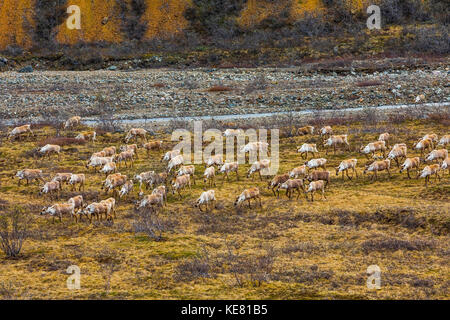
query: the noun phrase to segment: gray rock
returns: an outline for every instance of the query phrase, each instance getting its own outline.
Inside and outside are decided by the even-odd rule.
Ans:
[[[30,73],[34,71],[33,67],[29,65],[17,71],[20,73]]]
[[[117,66],[113,65],[109,67],[108,66],[107,70],[112,71],[113,71],[117,70]]]

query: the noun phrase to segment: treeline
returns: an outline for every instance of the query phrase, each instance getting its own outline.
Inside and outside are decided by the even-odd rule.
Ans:
[[[276,9],[270,12],[262,19],[256,19],[249,24],[240,23],[239,19],[250,0],[192,0],[190,6],[182,13],[188,24],[181,32],[174,35],[163,35],[148,39],[144,37],[150,21],[143,19],[149,2],[145,0],[114,0],[119,8],[121,43],[79,43],[75,45],[61,45],[55,39],[58,26],[64,23],[67,17],[66,8],[68,4],[67,0],[36,0],[34,9],[33,44],[32,51],[47,50],[53,51],[64,50],[68,47],[75,48],[74,56],[79,54],[81,50],[109,48],[108,54],[111,58],[154,51],[176,52],[195,49],[203,46],[225,50],[250,50],[259,51],[263,48],[287,48],[307,45],[320,52],[328,52],[332,54],[337,42],[344,37],[353,37],[355,50],[364,45],[368,38],[366,23],[368,16],[365,9],[369,3],[363,5],[363,9],[356,10],[350,0],[322,0],[322,9],[314,11],[306,11],[302,14],[294,14],[297,0],[258,0],[269,4],[276,4]],[[381,9],[382,27],[399,26],[402,30],[397,41],[391,41],[384,44],[388,50],[425,53],[446,54],[450,53],[450,38],[449,34],[450,8],[447,0],[372,0],[369,4],[378,4]],[[22,53],[21,48],[9,47],[3,53],[9,55],[17,55]]]

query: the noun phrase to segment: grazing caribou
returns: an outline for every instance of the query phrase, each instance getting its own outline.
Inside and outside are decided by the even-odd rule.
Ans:
[[[441,145],[445,147],[446,146],[450,144],[450,134],[446,135],[444,135],[439,141],[438,145]]]
[[[253,187],[253,188],[246,189],[237,197],[234,203],[234,207],[239,207],[243,202],[247,201],[248,203],[249,208],[251,208],[251,200],[254,199],[257,203],[259,199],[259,204],[262,209],[262,206],[259,188],[256,187]]]
[[[86,168],[88,169],[91,167],[93,167],[95,172],[97,171],[97,167],[101,167],[111,162],[113,162],[113,156],[109,157],[101,157],[93,155],[90,160],[86,163]]]
[[[328,185],[330,182],[330,172],[326,171],[312,171],[314,172],[310,172],[307,177],[307,180],[311,182],[312,181],[316,181],[321,180],[325,181],[325,187],[328,187]]]
[[[444,160],[448,157],[448,150],[446,149],[441,149],[437,150],[434,150],[429,153],[426,157],[425,162],[437,160],[436,161],[439,163]]]
[[[116,217],[116,202],[115,198],[112,198],[112,197],[105,200],[100,201],[100,203],[106,205],[108,210],[107,210],[106,214],[105,219],[108,219],[108,216],[111,216],[111,218],[113,213],[115,219]],[[101,216],[100,217],[101,219]]]
[[[239,166],[238,162],[229,162],[231,163],[226,163],[220,168],[220,172],[225,174],[224,175],[222,182],[222,184],[223,184],[225,180],[226,177],[228,182],[229,180],[229,173],[231,172],[235,172],[236,174],[237,181],[239,181],[239,174],[238,172]]]
[[[269,144],[265,142],[258,141],[256,142],[250,142],[248,143],[240,149],[241,154],[242,153],[245,153],[247,157],[247,153],[252,154],[250,153],[257,154],[258,152],[261,154],[269,154],[268,149]]]
[[[287,181],[279,185],[277,189],[285,189],[286,191],[286,195],[290,200],[293,192],[296,191],[298,194],[296,199],[297,201],[301,193],[300,188],[304,193],[305,191],[304,186],[303,179],[288,179]]]
[[[40,215],[44,215],[48,214],[52,216],[53,218],[53,224],[56,216],[57,217],[59,218],[60,222],[62,222],[62,216],[68,214],[72,217],[76,218],[74,210],[74,204],[72,203],[62,203],[60,204],[55,204],[51,206],[43,208],[43,209],[40,213]]]
[[[189,165],[187,166],[181,166],[178,171],[177,174],[177,176],[180,176],[186,174],[190,175],[193,179],[194,186],[196,184],[195,179],[195,166],[193,165]]]
[[[305,136],[304,135],[312,134],[310,135],[314,134],[314,126],[307,126],[299,128],[298,127],[297,133],[296,131],[297,135]]]
[[[223,164],[223,156],[221,155],[214,155],[209,158],[205,164],[205,169],[206,167],[215,166],[222,166]]]
[[[117,167],[116,163],[111,161],[111,162],[106,163],[100,171],[100,172],[105,174],[106,177],[109,174],[118,172],[117,171]]]
[[[197,206],[202,213],[202,206],[203,204],[206,208],[206,210],[208,213],[209,209],[208,205],[211,204],[211,208],[214,209],[214,203],[216,200],[215,195],[215,191],[213,190],[207,190],[209,191],[204,191],[196,201],[195,206],[196,208]]]
[[[79,133],[75,138],[75,139],[80,140],[91,141],[94,143],[95,143],[97,134],[95,131],[86,131]]]
[[[92,224],[92,222],[94,215],[97,219],[97,221],[101,220],[102,215],[105,214],[106,218],[106,220],[113,219],[111,215],[110,214],[110,207],[105,203],[100,203],[94,202],[90,204],[83,210],[82,214],[86,215]]]
[[[204,179],[204,188],[206,191],[206,186],[207,182],[209,182],[209,186],[212,187],[212,185],[216,186],[215,181],[215,167],[213,166],[209,166],[211,167],[206,168],[203,175]]]
[[[177,168],[183,164],[184,163],[184,159],[183,155],[180,155],[176,156],[169,161],[167,168],[167,172],[170,173],[172,169]]]
[[[139,209],[145,208],[154,210],[153,209],[155,205],[156,206],[162,208],[163,206],[164,201],[162,196],[160,195],[162,194],[153,194],[149,195],[146,195],[141,201],[137,203],[136,208]]]
[[[104,155],[108,157],[113,156],[117,153],[115,152],[117,151],[115,146],[110,146],[112,147],[106,147],[101,151],[105,154]]]
[[[367,158],[368,159],[369,159],[368,155],[372,153],[372,157],[374,157],[376,152],[380,150],[383,155],[383,157],[385,157],[386,147],[386,142],[384,141],[377,141],[368,144],[364,147],[365,146],[361,146],[360,151],[360,153],[364,154]]]
[[[390,172],[390,160],[388,159],[384,160],[374,161],[373,163],[365,165],[365,169],[363,173],[365,174],[370,171],[374,172],[373,173],[371,180],[377,179],[377,172],[385,170],[388,172],[389,178],[391,177]]]
[[[34,136],[34,134],[32,130],[31,129],[31,125],[29,124],[21,126],[17,127],[16,127],[9,133],[8,138],[9,139],[12,141],[16,138],[18,138],[20,141],[20,136],[26,133],[28,133],[28,136]]]
[[[432,175],[435,175],[435,179],[437,182],[437,179],[441,180],[441,177],[439,176],[440,166],[439,164],[433,164],[425,167],[422,171],[420,175],[420,178],[425,178],[425,187],[429,186],[428,185],[428,181],[430,183],[432,182],[430,180]]]
[[[167,161],[167,162],[179,155],[181,154],[179,149],[174,149],[176,150],[168,151],[166,152],[162,158],[161,161]]]
[[[336,169],[336,175],[337,177],[341,171],[342,173],[342,180],[344,180],[345,179],[344,174],[345,173],[349,179],[350,180],[352,180],[353,175],[355,175],[357,179],[358,176],[356,168],[357,164],[357,159],[349,159],[347,160],[343,160],[338,167],[334,168]],[[352,171],[352,177],[349,176],[348,171],[350,168]]]
[[[73,128],[80,125],[81,119],[81,117],[79,116],[73,116],[66,121],[64,125],[64,130],[71,128]]]
[[[174,178],[172,185],[172,194],[175,194],[176,191],[179,195],[180,199],[182,198],[180,191],[188,187],[191,189],[191,186],[190,175],[184,175]]]
[[[432,140],[433,144],[439,143],[438,142],[438,138],[437,134],[433,133],[429,133],[431,134],[427,134],[421,138],[423,139],[421,140],[425,140],[428,139]]]
[[[120,146],[119,151],[120,152],[130,151],[134,152],[134,155],[136,159],[139,159],[138,152],[138,148],[137,144],[130,144],[128,145],[124,145]]]
[[[450,158],[448,157],[442,162],[441,167],[441,168],[444,172],[445,174],[445,170],[448,170],[449,172],[449,176],[450,174]]]
[[[50,159],[50,155],[52,154],[56,154],[58,158],[58,161],[60,161],[60,157],[61,147],[58,145],[56,145],[48,144],[44,146],[38,151],[44,156],[48,155],[48,159]]]
[[[141,128],[131,128],[128,132],[125,138],[125,142],[128,143],[129,143],[129,141],[133,139],[136,141],[137,141],[138,137],[146,141],[144,142],[147,142],[147,138],[146,136],[148,132],[145,129]]]
[[[420,151],[422,157],[424,152],[426,150],[428,150],[430,153],[434,146],[432,139],[428,138],[427,139],[423,139],[418,142],[415,146],[416,151],[417,150],[421,150]]]
[[[305,163],[305,164],[308,169],[312,169],[321,168],[326,171],[326,167],[327,159],[323,158],[319,158],[317,159],[312,159],[306,162]]]
[[[29,182],[35,180],[38,184],[40,180],[41,181],[45,183],[43,176],[42,170],[36,169],[22,169],[24,170],[19,170],[14,177],[18,177],[18,186],[22,185],[21,184],[21,180],[26,180],[26,185],[29,185]]]
[[[62,185],[65,183],[69,183],[70,179],[72,175],[72,173],[55,173],[57,174],[53,177],[52,181],[56,181],[60,182],[60,185],[62,191]]]
[[[310,183],[307,190],[306,189],[306,194],[309,193],[311,193],[311,202],[313,202],[314,201],[313,196],[314,192],[319,191],[321,191],[322,196],[323,197],[321,198],[326,200],[325,193],[325,182],[322,180],[317,180],[319,181],[314,181],[310,182]]]
[[[82,188],[84,192],[85,186],[85,174],[72,174],[69,180],[69,184],[72,186],[72,190],[73,192],[76,188],[77,183],[79,186],[78,192],[79,190],[80,192]]]
[[[248,179],[251,175],[252,177],[252,182],[254,178],[253,176],[253,173],[258,172],[260,179],[262,182],[262,178],[261,171],[269,168],[270,166],[270,160],[268,159],[262,159],[264,160],[256,161],[251,165],[251,166],[249,170],[248,169],[247,177]]]
[[[165,205],[167,202],[167,191],[165,186],[159,186],[153,190],[152,193],[154,195],[160,195],[162,197],[163,201],[163,205]]]
[[[121,198],[125,196],[128,196],[133,190],[134,185],[133,180],[129,180],[124,184],[119,192],[119,198]]]
[[[401,168],[399,172],[401,173],[406,170],[408,178],[411,179],[411,177],[409,171],[412,169],[416,169],[417,173],[417,177],[416,178],[419,176],[420,164],[421,161],[419,157],[415,157],[413,158],[406,158],[404,162],[401,166]]]
[[[148,157],[150,157],[150,151],[155,150],[160,150],[162,146],[163,142],[163,141],[159,140],[161,141],[151,141],[144,144],[143,145],[142,147],[146,150],[147,156]]]
[[[297,167],[293,169],[289,172],[289,178],[296,179],[300,177],[305,177],[307,174],[307,170],[306,165],[302,165],[302,166]]]
[[[385,142],[385,146],[389,146],[389,141],[391,137],[389,133],[387,132],[383,133],[381,133],[378,138],[378,141],[383,141]]]
[[[320,137],[330,137],[332,135],[333,131],[331,127],[332,126],[325,126],[320,129]]]
[[[123,162],[125,163],[125,167],[128,167],[128,163],[130,163],[130,167],[133,167],[134,161],[135,152],[133,150],[130,150],[121,152],[120,153],[113,156],[113,162],[115,162],[116,163],[118,168],[120,168],[120,164]]]
[[[302,159],[307,159],[308,157],[308,152],[312,153],[314,158],[315,156],[315,154],[318,153],[317,147],[316,144],[311,144],[305,143],[301,146],[297,146],[298,152],[299,152]],[[305,154],[305,158],[304,156]]]
[[[73,197],[68,200],[68,203],[73,205],[76,222],[78,222],[77,214],[83,209],[84,205],[84,200],[82,195],[78,195],[78,196]],[[79,209],[76,211],[74,210]],[[81,215],[80,216],[81,218]]]
[[[272,180],[268,182],[268,189],[271,189],[274,195],[276,195],[278,199],[279,197],[279,192],[278,188],[282,183],[286,182],[289,178],[289,174],[283,174],[281,175],[276,175]],[[277,188],[277,192],[275,194],[275,188]]]
[[[112,174],[108,175],[106,179],[102,183],[102,185],[101,190],[105,189],[105,194],[109,193],[107,192],[109,191],[113,191],[114,196],[118,190],[115,190],[121,187],[126,183],[128,179],[126,175],[122,175],[121,173],[114,173],[116,174]]]
[[[39,193],[39,196],[42,196],[44,194],[48,194],[51,200],[53,194],[56,194],[56,198],[59,198],[60,188],[61,190],[60,183],[57,181],[51,181],[46,183],[45,183],[43,187],[41,189]]]
[[[407,155],[407,148],[406,144],[402,143],[400,144],[395,144],[392,149],[389,153],[387,158],[391,160],[395,160],[398,168],[399,166],[400,168],[399,160],[402,159],[406,159]]]
[[[326,149],[326,154],[328,154],[328,149],[329,147],[333,147],[334,151],[334,154],[336,154],[336,150],[338,146],[345,145],[346,145],[348,150],[350,149],[350,146],[348,142],[348,136],[346,135],[334,135],[325,140],[323,144]]]
[[[243,130],[241,129],[227,129],[223,132],[223,136],[226,137],[237,137],[243,134]]]

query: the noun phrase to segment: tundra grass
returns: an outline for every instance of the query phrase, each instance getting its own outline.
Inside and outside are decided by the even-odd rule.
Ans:
[[[401,174],[393,161],[391,180],[382,171],[377,182],[362,174],[365,157],[358,152],[360,145],[375,141],[380,133],[388,129],[394,136],[392,143],[405,142],[408,146],[408,157],[419,155],[411,149],[413,142],[427,133],[447,134],[448,127],[427,121],[416,121],[395,125],[380,124],[371,126],[355,123],[347,127],[334,126],[334,133],[348,133],[351,148],[326,155],[317,136],[287,137],[280,140],[280,174],[306,162],[296,153],[296,146],[304,142],[318,143],[319,155],[328,159],[328,170],[333,174],[324,202],[317,193],[314,202],[306,201],[303,195],[297,200],[288,200],[284,193],[277,199],[267,187],[268,179],[249,179],[245,177],[248,165],[240,166],[240,180],[236,181],[234,173],[222,186],[222,174],[216,177],[217,207],[210,213],[200,212],[193,204],[203,190],[203,166],[196,165],[196,185],[182,192],[182,199],[169,193],[167,207],[157,215],[172,225],[160,241],[133,231],[134,203],[138,198],[136,189],[129,199],[118,200],[118,216],[114,223],[84,221],[77,224],[66,216],[61,223],[39,215],[42,208],[53,203],[48,197],[38,197],[39,186],[34,183],[19,186],[11,176],[21,168],[41,168],[49,181],[56,172],[86,173],[87,177],[86,189],[82,193],[89,203],[109,197],[100,190],[100,185],[105,176],[86,169],[84,165],[92,153],[110,145],[121,146],[125,134],[116,133],[98,137],[98,142],[63,147],[61,160],[32,157],[39,141],[57,134],[52,127],[43,127],[36,130],[36,136],[10,143],[4,136],[0,148],[0,211],[6,212],[19,207],[33,217],[30,232],[18,257],[10,259],[0,252],[0,297],[23,299],[448,299],[450,282],[449,254],[450,206],[450,174],[441,172],[442,179],[425,188],[423,180],[407,179],[406,174]],[[165,144],[164,150],[151,152],[150,158],[141,150],[133,168],[122,167],[119,171],[133,178],[135,173],[149,170],[162,171],[165,167],[160,158],[173,144],[168,136],[161,136]],[[262,193],[262,208],[254,206],[237,209],[233,206],[234,199],[243,189],[257,185]],[[350,180],[335,176],[334,167],[346,158],[358,158],[358,178]],[[67,266],[76,265],[81,268],[81,290],[67,289]],[[371,265],[378,265],[381,270],[381,289],[368,289],[366,269]],[[62,202],[77,194],[65,186],[58,201]],[[64,136],[75,136],[77,132],[63,132]]]

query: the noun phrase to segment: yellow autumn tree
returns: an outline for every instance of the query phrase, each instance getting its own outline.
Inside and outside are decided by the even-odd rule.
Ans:
[[[144,38],[149,39],[159,36],[172,35],[180,32],[187,27],[188,23],[184,16],[184,12],[191,3],[191,0],[147,0],[147,9],[143,17],[144,21],[147,22],[148,27]]]
[[[34,0],[0,0],[0,49],[4,49],[9,45],[16,45],[25,48],[32,46],[32,36],[33,16]]]
[[[121,23],[119,14],[120,12],[115,0],[70,0],[67,5],[76,5],[80,7],[81,13],[81,29],[74,29],[72,30],[67,27],[65,22],[57,28],[57,41],[61,43],[72,44],[81,41],[92,42],[96,41],[119,42],[123,39],[120,32]]]

